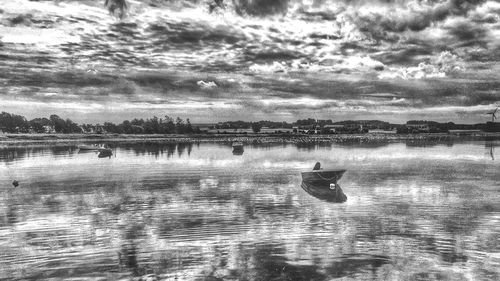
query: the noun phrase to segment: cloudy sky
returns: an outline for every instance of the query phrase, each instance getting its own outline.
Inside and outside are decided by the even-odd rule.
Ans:
[[[484,122],[490,118],[485,113],[500,104],[500,1],[430,0],[143,0],[129,0],[129,10],[123,21],[111,16],[100,0],[70,0],[48,1],[8,0],[0,5],[0,110],[24,115],[30,118],[49,115],[55,113],[78,122],[120,121],[133,118],[170,115],[191,118],[192,122],[200,123],[228,120],[268,120],[291,121],[307,117],[338,120],[353,119],[377,119],[400,123],[410,119],[428,119],[466,123]]]

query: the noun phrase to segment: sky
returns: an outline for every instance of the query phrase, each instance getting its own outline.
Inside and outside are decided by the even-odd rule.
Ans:
[[[111,15],[100,0],[68,0],[48,1],[8,0],[0,4],[0,110],[33,118],[56,114],[77,122],[120,122],[126,119],[170,116],[188,118],[194,123],[209,123],[230,120],[256,121],[260,120],[293,121],[304,118],[343,120],[377,119],[397,123],[418,119],[463,123],[479,123],[492,120],[486,113],[500,106],[500,1],[444,0],[143,0],[129,1],[129,9],[123,20]]]

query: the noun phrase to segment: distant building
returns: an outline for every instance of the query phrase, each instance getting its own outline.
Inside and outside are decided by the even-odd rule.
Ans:
[[[56,133],[55,128],[54,126],[46,125],[44,127],[43,125],[44,133]]]
[[[395,130],[386,130],[376,129],[372,129],[374,130],[369,130],[368,133],[373,134],[395,134],[398,132]]]
[[[359,123],[354,123],[355,122],[351,123],[345,123],[344,126],[344,132],[349,133],[359,133],[363,132],[363,125]]]
[[[429,124],[424,123],[421,123],[417,124],[407,124],[405,125],[407,129],[411,132],[428,132],[430,131],[430,127]]]
[[[462,136],[471,136],[479,134],[483,131],[479,130],[449,130],[449,133],[452,134]]]
[[[260,133],[265,134],[282,133],[291,133],[293,132],[293,128],[276,128],[262,127],[260,131]]]
[[[323,128],[324,133],[339,133],[343,131],[344,127],[344,125],[339,125],[339,124],[337,125],[325,125]]]

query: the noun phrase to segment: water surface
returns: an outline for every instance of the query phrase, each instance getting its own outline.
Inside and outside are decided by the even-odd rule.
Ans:
[[[233,155],[230,145],[216,144],[186,145],[119,145],[110,158],[98,158],[95,152],[81,153],[74,147],[21,146],[0,148],[0,279],[39,279],[55,278],[113,279],[156,274],[160,279],[175,280],[328,280],[339,278],[348,280],[500,280],[500,205],[499,201],[500,165],[494,142],[467,142],[463,143],[430,145],[398,143],[382,145],[287,145],[245,146],[243,155]],[[340,183],[348,199],[345,203],[331,203],[311,196],[302,189],[300,172],[310,170],[317,160],[324,166],[348,169]],[[14,178],[20,181],[17,189],[10,184]]]

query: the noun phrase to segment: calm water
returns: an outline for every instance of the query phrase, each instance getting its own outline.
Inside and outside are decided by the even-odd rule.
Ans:
[[[282,145],[274,146],[246,146],[243,155],[233,155],[230,145],[212,144],[188,145],[121,145],[111,158],[98,158],[96,153],[79,153],[75,147],[31,147],[0,148],[0,279],[31,279],[72,278],[76,280],[101,278],[110,280],[152,274],[166,280],[329,280],[337,278],[346,280],[500,280],[500,150],[499,143],[469,142],[444,145],[418,146],[401,143],[378,146],[355,145],[309,146]],[[317,160],[325,166],[348,169],[340,183],[348,199],[345,203],[330,203],[311,196],[301,188],[301,171],[310,170]],[[10,184],[14,178],[21,182],[16,189]]]

